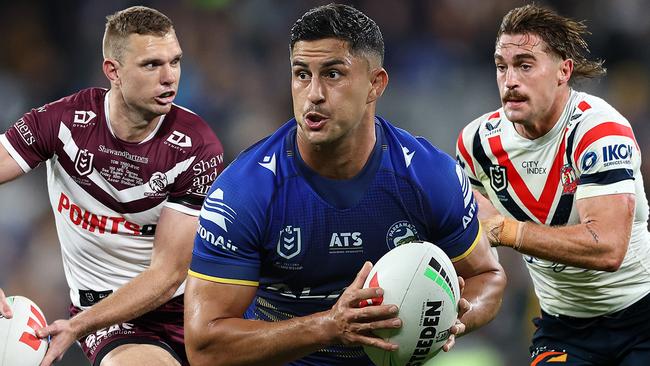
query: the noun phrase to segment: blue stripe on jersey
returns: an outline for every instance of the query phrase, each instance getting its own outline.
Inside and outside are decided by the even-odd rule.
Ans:
[[[602,185],[616,183],[621,181],[630,179],[634,180],[633,172],[631,169],[627,169],[621,168],[622,169],[617,169],[594,173],[595,174],[585,174],[581,175],[579,181],[579,185],[588,184],[597,184]]]
[[[498,194],[504,196],[505,200],[500,200],[500,202],[507,211],[516,219],[520,221],[533,221],[515,202],[507,189],[505,189]],[[479,127],[474,136],[472,150],[473,154],[477,161],[481,166],[485,174],[488,174],[491,165],[493,165],[491,161],[488,157],[483,148],[480,140]]]

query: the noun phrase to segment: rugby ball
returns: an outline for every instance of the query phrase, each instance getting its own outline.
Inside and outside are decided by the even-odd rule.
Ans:
[[[13,312],[13,316],[10,320],[5,318],[0,315],[0,366],[38,366],[44,357],[48,346],[47,339],[40,339],[35,336],[35,330],[47,326],[46,321],[42,311],[34,302],[25,297],[19,296],[9,296],[7,300]]]
[[[451,327],[457,318],[460,295],[458,280],[455,270],[448,256],[434,244],[422,241],[418,241],[401,245],[390,251],[377,261],[366,280],[364,287],[381,287],[384,291],[384,297],[366,300],[367,305],[394,304],[399,306],[399,317],[402,321],[402,327],[398,329],[384,329],[375,331],[376,335],[400,346],[398,350],[391,352],[364,345],[364,351],[377,366],[385,366],[422,365],[438,353],[449,337]]]

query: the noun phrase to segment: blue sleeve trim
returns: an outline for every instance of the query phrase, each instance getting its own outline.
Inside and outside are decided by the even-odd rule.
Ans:
[[[198,253],[194,252],[190,266],[190,271],[209,277],[241,281],[257,282],[259,279],[259,266],[251,264],[239,263],[227,263],[226,261],[218,260],[220,261],[206,259]]]
[[[580,176],[579,181],[579,185],[586,184],[598,184],[603,185],[615,183],[625,180],[634,179],[633,172],[631,169],[627,169],[621,168],[622,169],[617,169],[594,173],[595,174],[584,174]]]

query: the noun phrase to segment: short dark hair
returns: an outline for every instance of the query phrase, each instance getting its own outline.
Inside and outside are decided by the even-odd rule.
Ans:
[[[384,44],[381,32],[377,24],[370,18],[359,10],[347,5],[333,3],[310,9],[296,21],[291,30],[290,41],[290,48],[292,52],[296,41],[310,41],[328,38],[334,38],[347,41],[349,45],[351,53],[359,52],[372,54],[378,56],[381,64],[383,64],[384,52]]]
[[[509,11],[504,17],[497,34],[497,45],[502,34],[536,34],[547,44],[547,50],[565,60],[571,58],[574,62],[574,68],[571,78],[594,78],[602,76],[606,73],[602,60],[590,60],[586,58],[590,52],[587,43],[582,36],[589,33],[584,22],[561,16],[552,10],[533,4],[529,4]]]
[[[103,42],[103,49],[104,57],[111,57],[121,61],[125,47],[125,42],[128,36],[132,34],[163,36],[173,29],[173,23],[169,18],[157,10],[142,6],[133,6],[115,13],[107,17]]]

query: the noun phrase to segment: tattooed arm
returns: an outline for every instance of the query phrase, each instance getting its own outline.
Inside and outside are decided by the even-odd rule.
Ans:
[[[617,271],[626,254],[630,238],[635,209],[635,196],[631,194],[614,194],[581,199],[576,201],[581,223],[576,225],[551,227],[528,222],[524,223],[500,216],[488,200],[476,193],[480,208],[479,213],[492,246],[510,246],[524,254],[551,261],[582,268],[609,271]]]

